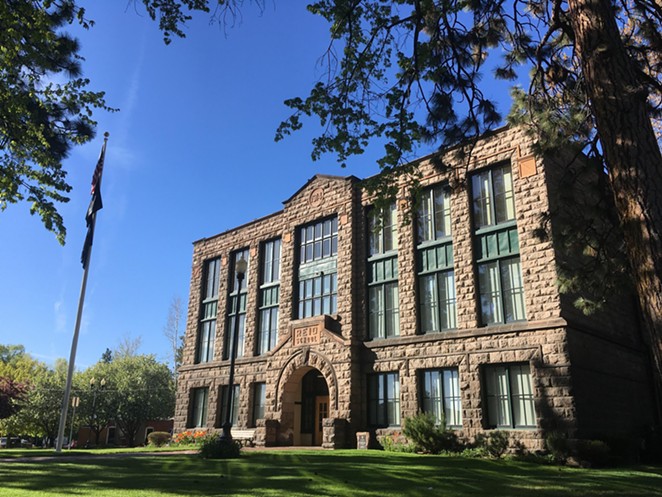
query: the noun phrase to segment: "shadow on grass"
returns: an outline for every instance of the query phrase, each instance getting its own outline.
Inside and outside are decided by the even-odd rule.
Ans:
[[[617,497],[662,496],[662,471],[658,468],[636,468],[605,470],[590,470],[536,465],[511,461],[499,461],[377,452],[342,451],[328,452],[313,451],[279,452],[257,451],[243,454],[238,460],[203,460],[193,455],[173,455],[135,458],[130,456],[110,459],[87,459],[17,462],[5,463],[0,467],[1,495],[23,496],[37,492],[45,496],[78,495],[146,497],[170,495],[299,496],[439,496],[449,497],[474,496],[612,496]]]

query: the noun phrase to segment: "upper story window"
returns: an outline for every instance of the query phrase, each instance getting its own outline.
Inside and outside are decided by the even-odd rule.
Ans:
[[[261,280],[259,296],[259,331],[257,339],[257,354],[263,354],[275,347],[278,339],[280,272],[281,238],[262,243],[262,263]]]
[[[475,241],[475,253],[478,273],[481,315],[481,324],[486,325],[504,323],[526,319],[517,229],[512,174],[509,163],[476,173],[471,179]]]
[[[218,304],[219,283],[220,275],[220,258],[216,258],[206,262],[203,271],[201,314],[197,342],[195,361],[197,363],[203,363],[213,360]]]
[[[369,255],[371,256],[388,254],[386,253],[397,250],[397,215],[395,202],[382,209],[371,209],[369,216]]]
[[[503,165],[498,167],[477,173],[472,179],[473,208],[474,216],[474,227],[478,229],[515,220],[515,207],[512,174],[510,165]]]
[[[369,214],[369,240],[368,276],[369,338],[387,338],[399,335],[399,302],[398,279],[397,242],[397,220],[395,203],[384,209],[373,209]]]
[[[223,359],[230,358],[235,327],[235,321],[239,320],[239,328],[236,352],[236,357],[242,357],[244,354],[245,330],[246,306],[247,302],[249,273],[250,269],[249,248],[233,252],[231,256],[230,271],[230,282],[229,286],[230,290],[228,297],[228,316],[225,334]],[[237,261],[244,259],[247,263],[247,270],[241,282],[240,288],[234,269]]]
[[[337,255],[337,217],[332,218],[317,222],[300,228],[300,263],[304,264]]]
[[[446,185],[436,185],[423,191],[421,195],[421,203],[418,214],[417,265],[419,289],[419,316],[421,333],[436,332],[456,328],[457,324],[456,311],[456,297],[453,265],[454,261],[451,226],[450,191]]]
[[[298,308],[298,319],[325,314],[333,314],[337,312],[337,243],[338,229],[337,218],[334,217],[312,223],[299,229],[299,235],[300,261],[298,275],[299,279]]]
[[[418,244],[430,241],[437,241],[445,239],[451,236],[450,192],[448,187],[441,185],[437,185],[422,191],[421,202],[418,215]]]

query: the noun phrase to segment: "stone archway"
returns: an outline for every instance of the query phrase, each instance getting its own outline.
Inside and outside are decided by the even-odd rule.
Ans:
[[[275,401],[276,405],[275,411],[280,414],[280,434],[281,440],[296,445],[322,445],[322,419],[336,416],[338,403],[337,394],[337,380],[335,372],[330,362],[320,354],[305,349],[295,353],[281,370],[277,380]]]

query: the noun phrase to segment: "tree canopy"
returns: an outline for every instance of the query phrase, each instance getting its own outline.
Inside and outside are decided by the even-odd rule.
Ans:
[[[113,110],[105,105],[104,92],[94,92],[87,89],[89,81],[81,76],[82,68],[78,42],[62,30],[75,21],[87,28],[93,23],[85,19],[85,11],[72,0],[51,0],[37,1],[7,0],[0,5],[0,112],[0,210],[6,209],[9,204],[25,201],[30,203],[30,212],[40,216],[46,228],[55,233],[60,244],[65,242],[66,228],[55,204],[68,201],[67,193],[71,190],[62,163],[74,145],[83,144],[94,137],[96,123],[91,116],[94,109]]]
[[[608,173],[609,187],[622,231],[632,280],[637,293],[658,379],[658,391],[662,393],[662,198],[657,192],[662,191],[662,155],[653,122],[659,125],[662,101],[662,7],[658,0],[393,0],[318,0],[308,5],[308,11],[325,18],[330,24],[330,42],[326,57],[328,71],[305,98],[295,97],[284,102],[294,111],[277,129],[277,140],[301,128],[306,117],[317,116],[324,131],[313,141],[313,160],[325,153],[334,153],[342,163],[349,155],[359,154],[376,138],[385,139],[385,151],[380,163],[383,173],[370,185],[381,197],[398,195],[396,177],[408,177],[416,188],[417,180],[413,164],[406,165],[416,144],[425,141],[441,146],[470,141],[503,121],[486,89],[491,78],[514,80],[529,72],[524,88],[514,88],[514,104],[509,121],[527,127],[537,138],[543,151],[573,143],[600,162]],[[243,0],[224,0],[212,3],[142,0],[143,4],[162,13],[162,29],[166,24],[168,34],[187,18],[178,8],[208,10],[214,5],[214,17],[221,20],[243,5]]]
[[[547,149],[573,141],[590,155],[603,161],[625,242],[625,247],[658,375],[662,379],[662,196],[662,157],[653,122],[660,117],[662,101],[662,7],[658,0],[335,0],[321,0],[310,3],[307,10],[328,20],[330,28],[326,75],[305,98],[295,97],[285,102],[293,111],[277,130],[277,140],[300,128],[307,117],[317,116],[323,132],[313,142],[313,158],[332,152],[342,164],[350,155],[362,153],[371,140],[385,139],[385,149],[380,164],[384,172],[372,187],[384,195],[396,195],[394,176],[414,173],[406,165],[417,143],[424,141],[441,146],[473,138],[503,122],[485,88],[493,77],[512,81],[530,72],[524,87],[516,89],[511,121],[528,127]],[[73,0],[22,2],[15,0],[1,6],[0,19],[13,29],[0,29],[3,51],[0,142],[1,150],[0,202],[19,201],[27,194],[48,228],[65,235],[52,201],[64,200],[68,188],[60,162],[71,144],[89,139],[93,123],[88,113],[95,107],[105,107],[102,94],[84,91],[87,81],[77,78],[59,91],[50,85],[40,86],[47,74],[65,70],[77,75],[76,45],[56,28],[68,22],[84,22],[84,12]],[[197,10],[223,23],[244,5],[244,0],[135,0],[160,24],[166,43],[183,34],[182,27]],[[80,121],[68,119],[79,112],[84,116]]]
[[[74,433],[77,426],[88,426],[93,437],[89,442],[97,446],[100,433],[113,422],[119,427],[128,444],[141,443],[136,437],[141,426],[149,420],[171,418],[174,412],[175,396],[173,377],[167,365],[159,362],[152,355],[132,355],[117,356],[108,362],[103,360],[74,375],[72,391],[72,397],[79,397],[76,419],[68,418],[69,423],[75,422]],[[45,438],[53,444],[57,433],[67,374],[67,362],[58,358],[53,368],[34,359],[20,346],[0,345],[0,432],[31,435]]]

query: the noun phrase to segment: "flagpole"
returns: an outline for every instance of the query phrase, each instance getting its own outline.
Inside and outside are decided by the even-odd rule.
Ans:
[[[90,262],[91,258],[92,246],[87,247],[88,250],[80,292],[75,328],[71,347],[66,384],[62,405],[55,451],[59,454],[62,450],[64,434],[70,398],[78,340],[85,296]],[[93,236],[96,220],[96,212],[93,212],[90,225],[88,230]],[[104,140],[101,155],[105,160],[105,152],[109,134],[107,131],[104,135]],[[98,181],[100,184],[103,171],[102,167]]]

